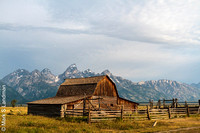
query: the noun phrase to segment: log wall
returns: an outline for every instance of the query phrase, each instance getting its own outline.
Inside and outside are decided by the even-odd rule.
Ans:
[[[117,101],[118,105],[123,105],[124,107],[124,109],[137,109],[138,104],[135,103],[128,100],[126,100],[122,98],[119,97]]]
[[[117,97],[107,96],[102,96],[99,98],[103,98],[101,99],[100,100],[100,109],[110,109],[115,110],[119,109],[119,107],[117,103]],[[99,101],[97,100],[92,100],[92,104],[95,105],[96,108],[99,108]],[[96,99],[100,97],[98,96],[94,96],[91,98]]]
[[[49,104],[28,104],[28,114],[38,115],[51,116],[60,116],[61,105]]]

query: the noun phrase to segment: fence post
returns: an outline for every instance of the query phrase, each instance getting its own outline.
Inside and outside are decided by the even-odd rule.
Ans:
[[[64,116],[64,108],[63,110],[64,106],[65,105],[61,105],[60,116],[62,119]]]
[[[173,97],[173,99],[172,102],[173,100],[172,104],[172,108],[175,108],[175,99]]]
[[[135,112],[137,116],[138,113],[138,108],[135,108]]]
[[[64,116],[64,111],[61,110],[60,113],[60,117],[63,118]]]
[[[149,110],[149,106],[147,104],[147,117],[149,121],[150,119],[150,115]]]
[[[122,104],[121,109],[121,120],[123,121],[124,110],[124,106]]]
[[[165,99],[163,99],[163,108],[165,108]]]
[[[62,108],[60,111],[60,117],[63,118],[64,116],[64,112]]]
[[[189,111],[189,107],[188,104],[186,108],[187,116],[188,117],[190,117]]]
[[[168,108],[168,112],[169,120],[171,117],[171,111],[169,106]]]
[[[88,107],[88,123],[91,123],[91,115],[90,108],[90,104]]]
[[[159,110],[161,107],[161,100],[159,98],[158,103]]]
[[[150,110],[151,109],[153,109],[153,100],[149,99]]]
[[[200,100],[199,98],[199,103],[198,114],[200,114]]]
[[[85,114],[86,111],[85,110],[86,103],[86,99],[84,97],[83,102],[83,116],[86,116],[86,112]]]
[[[175,102],[175,107],[178,108],[178,99],[176,97]]]
[[[185,109],[187,106],[187,101],[185,101]]]

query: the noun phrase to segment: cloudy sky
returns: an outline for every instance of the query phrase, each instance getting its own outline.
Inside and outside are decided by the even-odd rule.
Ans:
[[[165,79],[170,79],[188,83],[195,83],[200,82],[200,1],[198,0],[104,0],[50,0],[0,0],[0,78],[19,68],[23,68],[31,71],[35,69],[41,70],[44,68],[50,68],[55,75],[62,73],[71,64],[76,63],[79,69],[82,70],[89,68],[93,71],[99,73],[108,68],[112,73],[134,81]]]

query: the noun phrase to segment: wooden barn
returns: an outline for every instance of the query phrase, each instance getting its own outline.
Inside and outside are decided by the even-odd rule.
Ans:
[[[133,109],[137,108],[138,103],[119,97],[117,89],[115,83],[108,77],[110,76],[104,75],[106,76],[101,76],[84,78],[66,79],[60,86],[55,97],[48,98],[31,102],[27,103],[28,105],[28,114],[42,115],[53,116],[62,116],[63,112],[67,110],[74,109],[87,109],[89,105],[90,106],[92,110],[119,110],[123,104],[124,109]]]

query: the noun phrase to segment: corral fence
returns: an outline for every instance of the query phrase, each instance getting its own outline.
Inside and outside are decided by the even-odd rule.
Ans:
[[[64,116],[76,117],[77,116],[86,116],[87,118],[88,123],[95,122],[106,121],[110,120],[114,120],[119,119],[124,121],[131,120],[149,120],[168,119],[182,117],[189,117],[192,115],[200,114],[200,107],[191,107],[187,106],[187,107],[176,108],[172,108],[168,107],[167,109],[150,109],[149,105],[148,107],[147,105],[145,109],[136,109],[128,110],[123,108],[123,106],[122,105],[121,110],[111,110],[113,111],[108,110],[104,110],[94,111],[96,110],[86,109],[83,113],[83,110],[79,109],[70,110],[66,110]]]
[[[158,101],[154,101],[150,99],[149,98],[149,102],[142,102],[138,103],[141,105],[139,106],[144,106],[149,105],[150,107],[150,109],[156,108],[154,109],[166,108],[170,107],[173,108],[177,108],[190,106],[191,107],[195,107],[200,105],[200,99],[198,102],[194,101],[178,101],[178,99],[176,98],[171,99],[166,100],[166,99],[161,100],[159,99]]]

